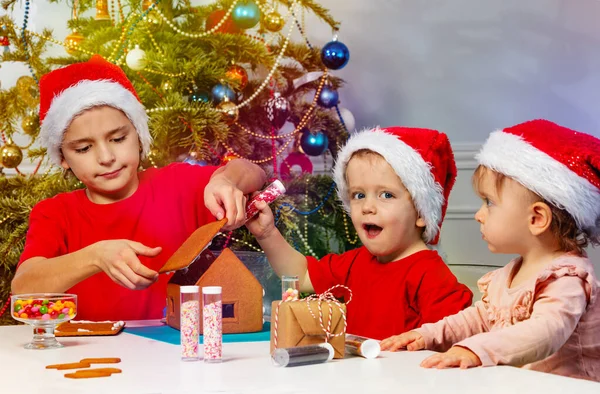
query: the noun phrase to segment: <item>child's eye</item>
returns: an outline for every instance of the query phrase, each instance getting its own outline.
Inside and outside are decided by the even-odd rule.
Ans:
[[[126,138],[125,134],[124,136],[118,138],[114,138],[113,141],[117,143],[119,143],[123,142]]]
[[[486,205],[487,206],[489,207],[493,205],[493,203],[490,199],[486,198],[484,198],[484,201]]]
[[[381,198],[385,199],[389,199],[394,198],[394,195],[392,193],[388,192],[382,192],[380,195]]]
[[[354,192],[356,193],[352,193],[352,199],[361,199],[365,198],[365,194],[361,192]]]
[[[78,153],[86,153],[91,147],[91,145],[90,145],[80,148],[75,149],[75,152]]]

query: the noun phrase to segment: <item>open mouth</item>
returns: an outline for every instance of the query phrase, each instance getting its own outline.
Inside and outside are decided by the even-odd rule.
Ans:
[[[383,228],[374,224],[363,224],[363,228],[366,232],[368,237],[371,238],[375,238],[382,232]]]

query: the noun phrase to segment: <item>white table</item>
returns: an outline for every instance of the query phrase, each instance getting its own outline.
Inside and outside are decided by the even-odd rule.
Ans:
[[[600,393],[600,383],[591,382],[507,367],[478,368],[466,370],[430,370],[419,367],[419,363],[432,352],[415,352],[383,353],[380,358],[373,360],[354,358],[334,361],[324,364],[290,368],[273,367],[268,356],[269,342],[241,343],[224,343],[224,362],[220,364],[205,364],[201,362],[180,362],[180,347],[125,333],[110,337],[59,338],[66,347],[53,350],[25,350],[22,346],[32,338],[32,329],[28,326],[1,326],[0,331],[0,392],[5,393],[59,393],[63,394],[99,392],[104,393],[272,393],[281,394],[304,393],[410,393],[456,393],[465,394],[516,393]],[[48,370],[44,367],[50,364],[74,362],[91,357],[121,357],[121,364],[103,366],[120,368],[124,372],[110,377],[90,379],[68,379],[63,377],[64,371]]]

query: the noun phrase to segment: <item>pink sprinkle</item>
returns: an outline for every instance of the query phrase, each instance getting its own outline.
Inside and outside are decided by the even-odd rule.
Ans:
[[[42,315],[42,320],[49,320],[51,318],[49,314],[46,314]]]
[[[69,313],[69,308],[63,308],[62,311],[62,313],[67,314]]]
[[[222,301],[218,301],[210,304],[205,304],[203,308],[203,332],[204,354],[204,359],[218,360],[222,358]]]
[[[192,301],[185,301],[181,306],[180,325],[181,339],[182,353],[182,357],[191,358],[198,357],[199,326],[199,301]]]
[[[32,312],[34,313],[39,311],[39,308],[37,307],[32,307],[31,309],[31,313]]]

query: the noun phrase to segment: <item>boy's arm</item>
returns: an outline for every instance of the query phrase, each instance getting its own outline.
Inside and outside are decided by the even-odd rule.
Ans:
[[[101,271],[90,261],[90,246],[75,252],[55,258],[33,257],[23,262],[19,267],[11,283],[11,293],[18,294],[44,292],[53,293],[63,293],[78,283]]]
[[[255,164],[243,159],[230,160],[224,167],[221,167],[215,171],[211,177],[211,182],[216,178],[223,177],[236,187],[244,194],[249,194],[260,189],[264,185],[267,180],[266,174],[262,168]]]
[[[279,277],[286,276],[298,276],[300,289],[301,292],[314,293],[314,289],[308,273],[306,257],[289,245],[278,229],[274,228],[266,236],[256,239],[264,251],[270,264],[275,272]]]
[[[225,217],[229,220],[223,230],[233,230],[243,225],[245,221],[246,205],[246,198],[245,196],[260,189],[266,181],[266,174],[259,166],[243,159],[236,159],[231,161],[225,166],[218,169],[214,172],[204,190],[204,203],[207,209],[219,220]]]
[[[122,240],[111,240],[98,242],[75,252],[52,258],[38,257],[30,257],[19,266],[11,284],[11,290],[13,294],[49,292],[64,292],[71,288],[78,283],[100,272],[104,272],[115,282],[132,290],[143,289],[155,282],[159,274],[145,266],[138,259],[136,255],[155,256],[161,251],[161,247],[151,248],[134,241]]]
[[[253,234],[265,253],[270,264],[275,272],[279,277],[284,276],[298,276],[300,291],[314,293],[314,288],[309,276],[308,269],[308,265],[306,257],[292,247],[288,243],[279,231],[275,226],[273,213],[266,202],[262,201],[258,201],[255,206],[259,211],[258,215],[247,222],[245,224],[249,231]]]

